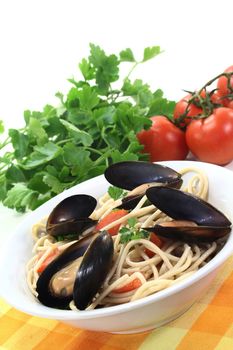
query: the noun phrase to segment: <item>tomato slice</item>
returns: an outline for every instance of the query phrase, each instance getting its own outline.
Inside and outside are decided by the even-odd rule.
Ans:
[[[47,257],[41,264],[38,268],[37,271],[38,273],[42,273],[47,266],[60,254],[60,252],[58,248],[55,248],[55,249],[51,251],[51,252]]]
[[[151,233],[150,236],[150,241],[156,245],[160,248],[161,248],[164,242],[163,241],[163,240],[154,233]],[[154,252],[147,248],[146,247],[145,252],[149,258],[152,258],[155,254]]]
[[[96,227],[96,230],[100,230],[109,224],[123,217],[128,214],[128,211],[127,211],[123,209],[117,209],[119,210],[114,210],[107,215],[101,220],[98,223]],[[122,224],[119,224],[107,230],[109,234],[113,236],[117,234],[121,225]]]
[[[131,291],[140,287],[142,284],[141,280],[139,278],[135,278],[135,279],[123,286],[115,289],[111,292],[116,293],[123,293]]]

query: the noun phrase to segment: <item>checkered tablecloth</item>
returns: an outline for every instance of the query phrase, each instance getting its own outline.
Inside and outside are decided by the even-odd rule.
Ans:
[[[133,350],[137,349],[144,350],[170,350],[174,349],[183,350],[233,350],[233,255],[220,270],[215,280],[204,297],[196,303],[183,315],[176,320],[162,327],[146,333],[127,335],[116,335],[105,333],[99,333],[78,329],[56,321],[30,316],[18,311],[0,299],[0,350],[48,350],[52,349],[59,350],[75,350],[79,349],[88,350]]]

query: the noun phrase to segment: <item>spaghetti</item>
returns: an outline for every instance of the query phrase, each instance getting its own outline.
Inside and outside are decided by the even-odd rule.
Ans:
[[[121,234],[119,233],[112,237],[114,242],[114,257],[112,266],[104,283],[92,302],[87,309],[93,309],[97,307],[106,307],[125,303],[136,300],[155,293],[168,287],[184,279],[192,274],[208,262],[211,257],[219,250],[220,243],[218,241],[209,243],[188,243],[166,239],[162,242],[162,246],[157,245],[149,239],[143,238],[136,239],[125,243],[121,243]],[[33,250],[33,256],[27,265],[27,283],[33,295],[37,298],[36,286],[40,271],[42,266],[47,264],[55,257],[76,241],[67,241],[57,242],[55,238],[46,234],[46,218],[34,225],[32,232],[35,243]],[[118,225],[127,225],[127,220],[132,218],[136,219],[135,227],[139,229],[152,226],[158,223],[171,220],[163,213],[152,205],[146,205],[147,197],[144,195],[135,208],[122,217],[106,225],[102,230],[108,230]],[[208,196],[208,178],[203,172],[195,168],[187,168],[180,171],[181,176],[188,174],[194,173],[183,190],[196,195],[206,200]],[[113,200],[107,192],[99,200],[99,207],[92,213],[91,218],[100,221],[105,217],[115,208],[121,204],[121,200]],[[77,310],[73,301],[70,304],[70,309]]]

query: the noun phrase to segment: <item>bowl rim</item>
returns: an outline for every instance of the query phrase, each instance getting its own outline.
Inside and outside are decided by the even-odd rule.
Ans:
[[[163,299],[165,299],[189,287],[203,278],[213,271],[219,268],[233,252],[233,230],[232,230],[226,243],[214,258],[204,266],[192,275],[177,283],[165,289],[138,300],[132,301],[128,303],[113,306],[100,309],[77,311],[71,310],[63,310],[50,308],[39,303],[35,297],[35,301],[25,305],[19,305],[16,301],[12,300],[9,301],[7,297],[7,290],[3,287],[1,291],[2,297],[17,309],[29,314],[36,316],[61,320],[79,320],[99,318],[99,317],[116,315],[122,313],[127,313],[127,312],[147,305],[156,303]],[[101,180],[104,179],[104,175],[100,175],[96,177],[79,184],[59,194],[48,201],[34,211],[28,213],[17,227],[15,231],[10,234],[3,247],[3,253],[0,260],[0,267],[4,266],[1,262],[5,261],[7,252],[14,236],[19,231],[21,231],[27,221],[29,221],[30,217],[41,210],[46,206],[50,206],[54,201],[54,199],[65,198],[64,194],[72,193],[76,188],[79,189],[80,185],[91,183],[93,181],[97,179]],[[220,168],[227,176],[231,175],[233,177],[232,171],[230,170],[213,164],[201,162],[185,160],[186,161],[170,161],[156,162],[167,166],[176,165],[181,163],[185,166],[194,166],[203,168],[203,165],[213,169]],[[37,308],[37,310],[32,310],[32,304],[40,305],[41,308]]]

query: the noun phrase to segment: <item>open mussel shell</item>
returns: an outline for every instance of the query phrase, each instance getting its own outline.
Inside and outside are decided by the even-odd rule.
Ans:
[[[175,220],[184,220],[198,225],[196,226],[191,225],[167,227],[162,225],[156,225],[152,228],[143,228],[148,230],[167,237],[167,238],[180,239],[188,241],[210,241],[216,239],[225,235],[231,231],[231,223],[227,217],[223,213],[207,202],[196,196],[176,189],[162,186],[150,188],[145,192],[149,200],[149,201],[164,213]]]
[[[61,293],[60,295],[54,293],[52,289],[51,283],[54,275],[62,269],[66,267],[74,261],[84,255],[84,254],[91,242],[98,234],[92,234],[83,238],[76,242],[71,245],[48,265],[38,278],[36,289],[38,296],[39,301],[43,304],[50,307],[62,309],[67,309],[70,302],[73,298],[73,294],[65,295]]]
[[[162,237],[170,239],[174,239],[186,242],[194,243],[203,242],[211,242],[226,235],[231,231],[230,227],[203,226],[176,226],[170,227],[163,226],[158,224],[153,227],[149,228],[143,228],[148,231],[153,232]]]
[[[114,249],[113,246],[113,240],[111,236],[107,231],[102,231],[92,242],[85,254],[82,261],[78,271],[74,286],[73,296],[76,307],[80,310],[85,310],[92,301],[94,297],[101,287],[112,265]]]
[[[81,234],[86,230],[92,228],[97,223],[89,218],[88,218],[94,210],[97,204],[97,202],[95,198],[89,195],[81,194],[68,197],[63,200],[53,209],[48,218],[46,228],[47,233],[53,236],[66,235],[73,234],[77,234],[77,238]]]
[[[148,162],[138,161],[125,161],[123,162],[115,163],[107,168],[104,175],[108,182],[114,186],[127,190],[132,190],[137,187],[143,184],[148,183],[157,183],[168,184],[175,187],[180,187],[182,183],[181,175],[174,170],[168,167],[158,164]]]

